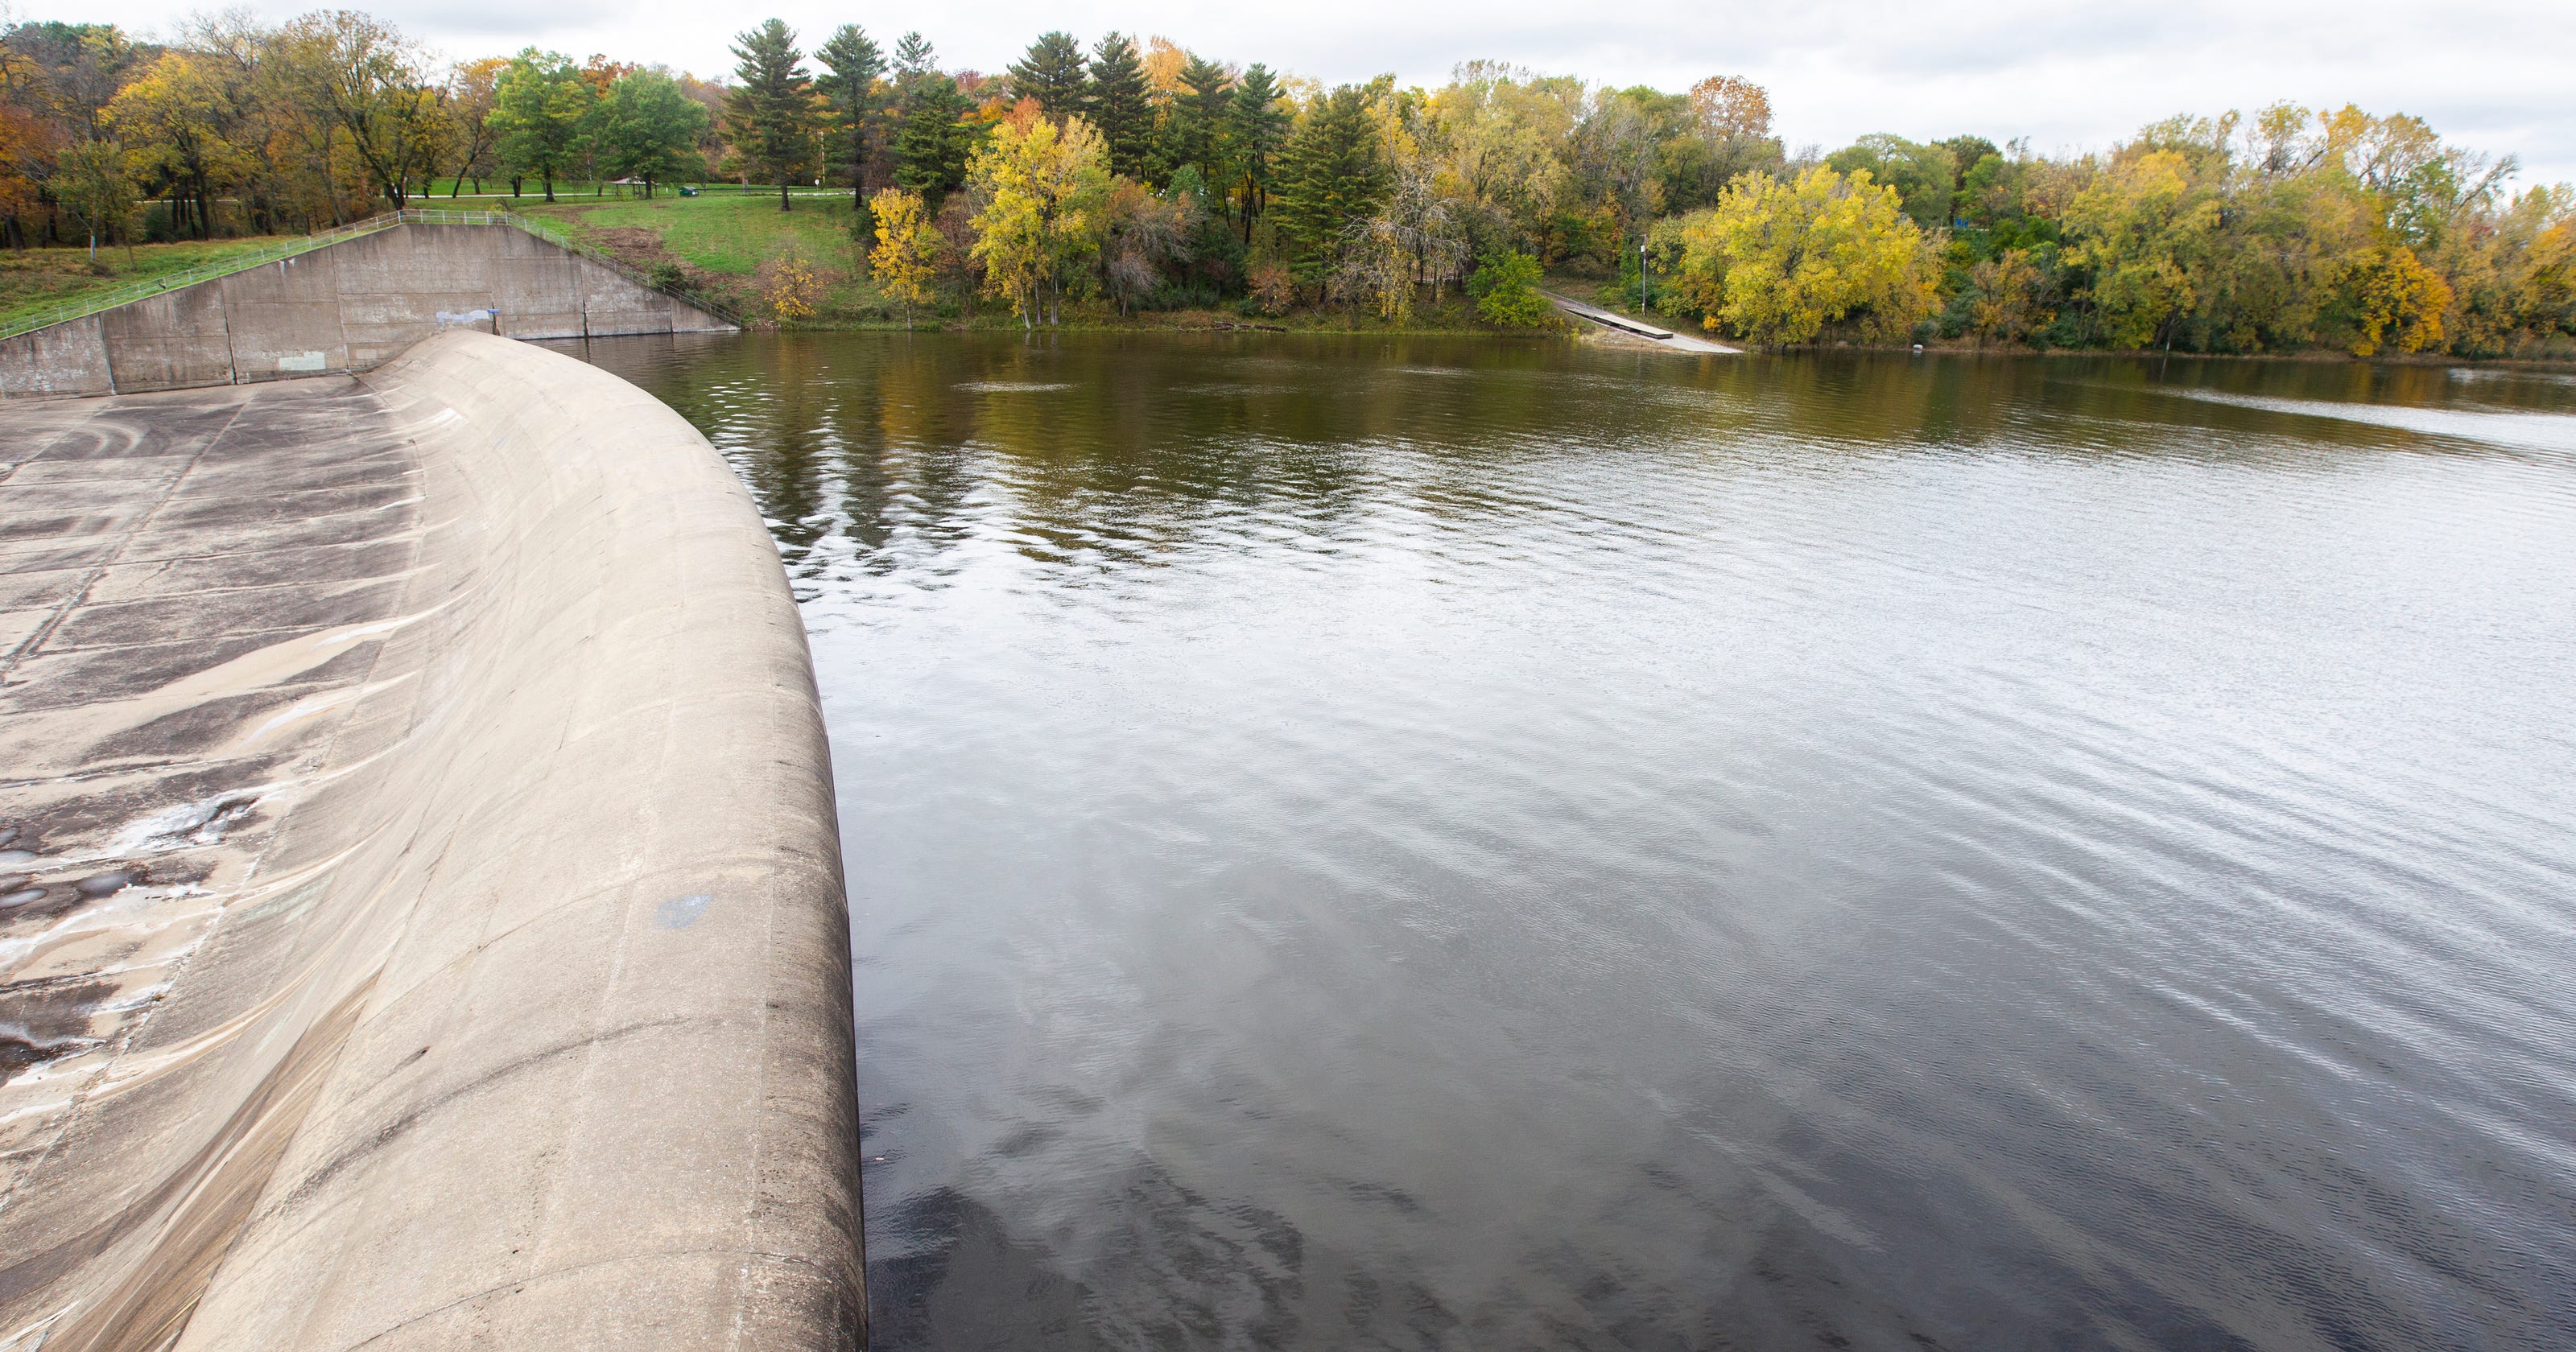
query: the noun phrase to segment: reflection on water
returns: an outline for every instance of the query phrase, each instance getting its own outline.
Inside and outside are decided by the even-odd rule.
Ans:
[[[673,403],[732,457],[772,521],[808,616],[835,743],[856,935],[872,1274],[882,1348],[1103,1347],[2569,1347],[2576,1318],[2576,385],[2537,376],[2350,365],[1872,358],[1685,360],[1532,343],[843,335],[596,342],[588,354]]]

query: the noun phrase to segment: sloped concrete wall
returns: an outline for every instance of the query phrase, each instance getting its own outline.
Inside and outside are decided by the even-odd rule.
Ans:
[[[248,382],[319,373],[369,370],[443,328],[465,328],[525,339],[730,330],[734,326],[678,299],[650,290],[599,264],[511,226],[404,224],[251,270],[180,289],[0,342],[0,399],[132,393]]]
[[[855,1348],[865,1336],[849,945],[829,760],[801,621],[768,534],[740,481],[686,421],[620,379],[562,355],[472,332],[447,332],[370,374],[0,410],[0,429],[29,456],[0,486],[28,531],[0,537],[0,578],[28,594],[60,576],[64,601],[0,692],[0,750],[16,769],[0,800],[34,902],[0,913],[0,973],[44,1060],[0,1081],[0,1347],[63,1352]],[[123,884],[102,896],[72,883],[112,871]]]

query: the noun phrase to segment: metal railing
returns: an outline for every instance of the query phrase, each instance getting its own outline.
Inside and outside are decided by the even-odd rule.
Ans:
[[[553,225],[510,212],[408,208],[233,255],[193,268],[86,295],[0,323],[0,340],[78,319],[136,301],[249,270],[403,224],[511,226],[592,261],[646,289],[676,297],[741,328],[744,318],[727,303],[688,288],[657,285],[650,276],[596,247],[578,241]]]

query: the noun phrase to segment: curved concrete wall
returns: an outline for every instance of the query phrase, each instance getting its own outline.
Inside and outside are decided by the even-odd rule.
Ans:
[[[458,331],[431,338],[367,378],[104,402],[1,485],[59,491],[120,438],[138,456],[161,434],[174,485],[87,577],[44,634],[117,634],[97,587],[162,588],[177,615],[229,614],[253,629],[309,602],[255,579],[191,596],[185,570],[255,553],[266,576],[340,550],[375,551],[314,619],[164,657],[165,645],[15,652],[22,735],[62,748],[55,780],[1,800],[36,883],[115,865],[138,884],[100,899],[56,887],[0,933],[12,991],[38,990],[40,958],[90,984],[76,1020],[0,1091],[0,1349],[845,1348],[865,1341],[848,939],[828,759],[801,622],[763,524],[738,480],[693,428],[641,391],[567,356]],[[249,505],[228,553],[188,539],[187,507],[232,492]],[[0,551],[48,577],[50,538]],[[295,502],[282,502],[259,485],[295,477]]]
[[[0,398],[44,398],[148,392],[372,369],[431,333],[458,327],[527,339],[733,330],[731,324],[676,298],[655,292],[588,258],[509,225],[401,224],[276,262],[0,341]]]

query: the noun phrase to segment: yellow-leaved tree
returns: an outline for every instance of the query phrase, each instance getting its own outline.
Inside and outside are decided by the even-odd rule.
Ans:
[[[2444,337],[2443,314],[2453,300],[2452,288],[2404,245],[2369,252],[2346,271],[2341,289],[2349,306],[2352,331],[2347,346],[2355,357],[2369,357],[2385,346],[2401,352],[2415,352],[2440,343]]]
[[[103,119],[125,139],[137,169],[147,178],[164,180],[183,228],[205,240],[214,236],[214,202],[250,177],[255,148],[238,143],[234,135],[242,120],[233,94],[212,57],[174,50],[161,56],[137,78],[120,90],[103,111]]]
[[[869,199],[876,242],[868,255],[871,270],[881,290],[904,303],[906,329],[911,329],[913,307],[932,298],[930,283],[936,275],[943,238],[919,195],[903,188],[882,189]]]
[[[2200,297],[2194,278],[2201,275],[2221,218],[2221,203],[2213,188],[2194,182],[2191,163],[2177,151],[2159,150],[2125,157],[2076,194],[2065,215],[2069,242],[2062,256],[2069,267],[2088,270],[2092,281],[2083,294],[2093,307],[2102,338],[2110,347],[2147,347],[2174,322],[2189,313]]]
[[[1902,211],[1897,194],[1862,170],[1846,175],[1818,166],[1785,183],[1764,174],[1746,175],[1724,190],[1715,206],[1684,217],[1660,231],[1672,288],[1702,316],[1705,328],[1725,327],[1757,343],[1790,344],[1812,341],[1829,325],[1842,325],[1859,338],[1893,339],[1936,310],[1937,257],[1929,240]]]
[[[1000,123],[975,153],[968,169],[970,185],[987,204],[973,218],[973,256],[985,263],[987,292],[1008,299],[1027,327],[1041,321],[1060,323],[1062,291],[1086,275],[1085,264],[1098,251],[1111,184],[1105,142],[1086,119],[1073,115],[1060,125],[1042,117]]]

